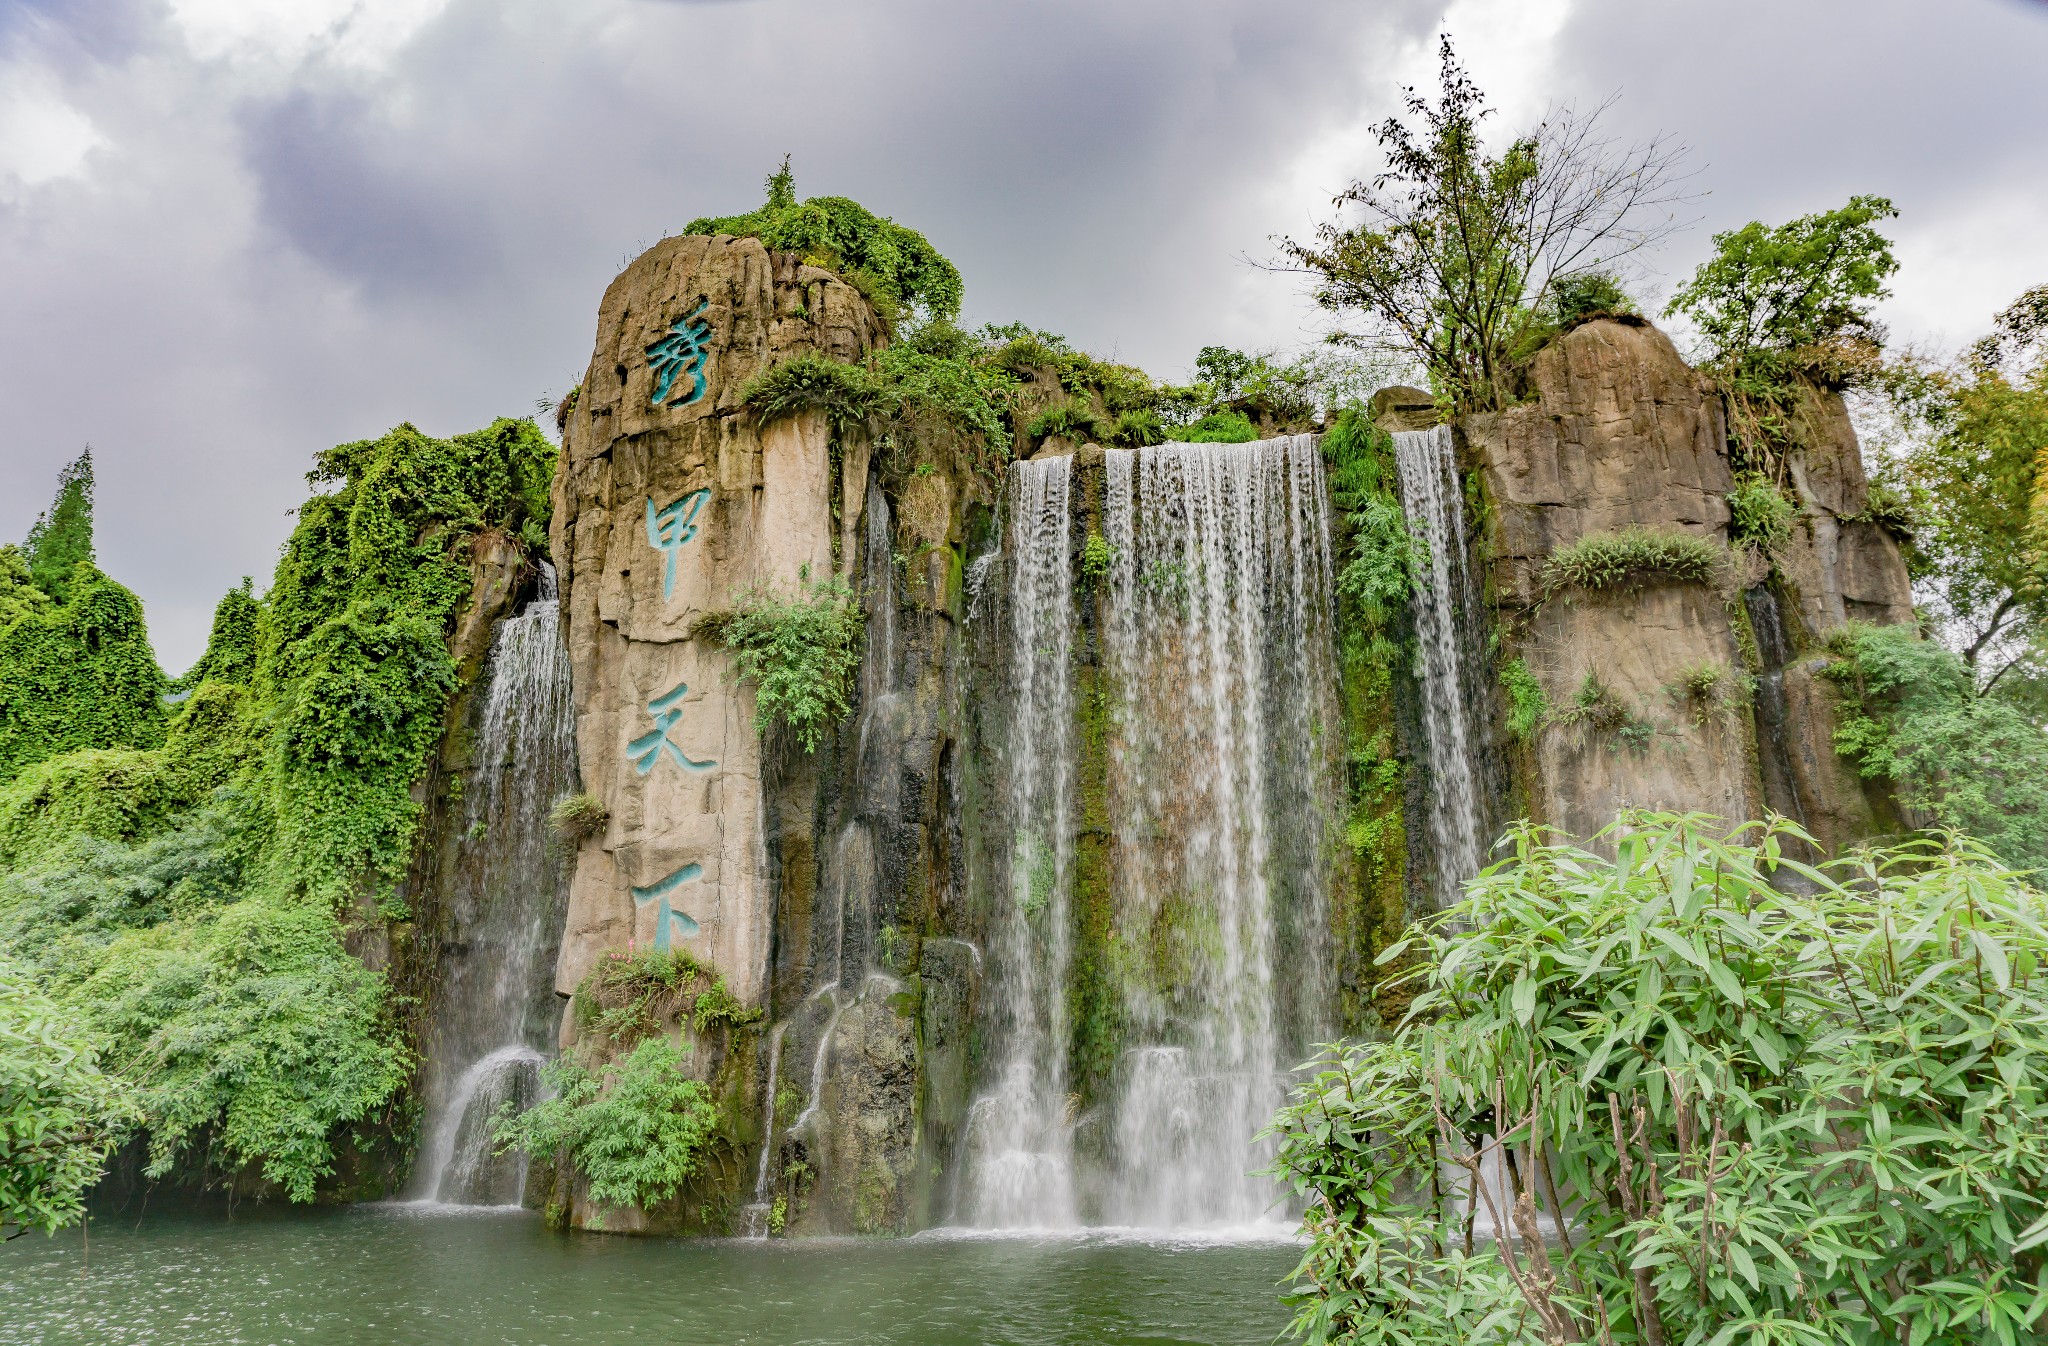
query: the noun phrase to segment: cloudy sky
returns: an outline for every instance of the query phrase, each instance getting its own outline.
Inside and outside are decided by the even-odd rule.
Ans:
[[[1960,345],[2021,288],[2048,280],[2048,6],[2023,0],[1033,0],[722,0],[0,0],[0,405],[0,540],[18,540],[47,501],[59,467],[90,442],[98,465],[101,563],[144,596],[161,660],[176,672],[199,654],[213,600],[246,572],[266,581],[315,450],[411,420],[434,434],[469,429],[568,388],[586,363],[601,289],[628,257],[696,215],[752,208],[768,169],[790,152],[801,194],[846,194],[925,232],[965,273],[970,321],[1021,319],[1176,377],[1201,345],[1295,346],[1318,326],[1296,280],[1251,267],[1274,235],[1309,231],[1346,179],[1374,168],[1368,127],[1432,69],[1434,35],[1448,29],[1511,128],[1554,104],[1621,95],[1608,118],[1623,138],[1668,131],[1691,147],[1700,223],[1651,258],[1653,293],[1691,271],[1716,229],[1826,209],[1861,191],[1893,196],[1902,273],[1883,315],[1901,338]]]

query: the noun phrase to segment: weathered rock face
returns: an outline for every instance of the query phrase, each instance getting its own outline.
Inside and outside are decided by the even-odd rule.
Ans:
[[[1511,745],[1522,812],[1583,838],[1608,823],[1622,806],[1706,812],[1733,820],[1776,810],[1803,823],[1830,848],[1873,831],[1872,804],[1832,750],[1832,696],[1805,651],[1846,621],[1910,621],[1910,597],[1897,543],[1876,524],[1855,519],[1868,503],[1859,447],[1839,396],[1814,393],[1798,419],[1798,442],[1787,460],[1789,483],[1803,508],[1793,538],[1765,555],[1731,549],[1721,575],[1706,582],[1655,580],[1637,590],[1546,593],[1543,568],[1555,551],[1583,538],[1636,526],[1697,534],[1728,546],[1732,489],[1726,411],[1711,380],[1687,367],[1664,335],[1646,324],[1601,320],[1585,324],[1552,343],[1533,362],[1531,400],[1497,415],[1467,416],[1461,423],[1465,466],[1479,474],[1488,506],[1482,548],[1504,636],[1502,658],[1521,658],[1543,688],[1553,713],[1524,744]]]
[[[741,386],[776,361],[806,349],[854,359],[881,339],[880,322],[856,291],[830,274],[769,253],[756,241],[686,236],[665,240],[633,262],[604,295],[592,362],[567,427],[555,492],[552,549],[558,559],[578,705],[578,742],[582,779],[610,811],[608,827],[579,851],[556,989],[570,995],[602,951],[636,945],[685,946],[718,969],[741,1000],[758,1005],[765,991],[773,912],[764,864],[761,750],[749,693],[737,686],[729,654],[691,633],[696,623],[751,588],[793,588],[830,571],[835,538],[832,466],[824,417],[818,412],[760,427],[739,408]]]
[[[652,945],[688,949],[764,1016],[759,1027],[697,1041],[691,1068],[713,1082],[727,1117],[705,1186],[654,1212],[596,1212],[570,1183],[554,1188],[570,1222],[623,1231],[732,1230],[766,1223],[772,1200],[793,1232],[900,1232],[932,1222],[939,1197],[932,1179],[964,1114],[976,973],[975,949],[960,938],[959,788],[953,766],[961,695],[957,653],[967,521],[989,492],[944,442],[873,445],[856,430],[835,440],[821,412],[762,423],[740,405],[740,389],[753,375],[807,350],[856,361],[885,339],[873,309],[845,282],[746,239],[692,237],[668,239],[631,264],[605,295],[591,368],[567,424],[553,520],[576,691],[581,778],[609,810],[605,831],[579,848],[556,986],[569,996],[603,955]],[[727,652],[693,630],[748,591],[793,589],[835,573],[855,587],[868,619],[852,715],[811,752],[780,730],[763,735]]]

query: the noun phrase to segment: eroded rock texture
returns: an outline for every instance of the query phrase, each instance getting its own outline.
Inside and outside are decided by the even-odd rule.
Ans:
[[[1726,410],[1711,380],[1686,365],[1663,334],[1645,323],[1599,320],[1553,341],[1533,363],[1530,399],[1498,415],[1469,416],[1461,424],[1465,464],[1480,475],[1487,505],[1481,548],[1504,637],[1501,659],[1520,657],[1544,688],[1552,716],[1512,751],[1522,812],[1583,838],[1600,829],[1624,806],[1705,812],[1733,820],[1775,810],[1804,823],[1829,847],[1869,834],[1877,826],[1871,803],[1832,750],[1832,698],[1810,651],[1845,621],[1903,622],[1913,614],[1896,541],[1877,524],[1856,519],[1868,500],[1859,447],[1839,396],[1815,392],[1806,399],[1787,464],[1788,482],[1801,507],[1793,538],[1765,555],[1737,547],[1711,582],[1654,580],[1639,588],[1596,592],[1545,589],[1544,566],[1559,549],[1591,536],[1640,527],[1696,534],[1728,547],[1732,489]]]
[[[665,240],[633,262],[608,288],[600,310],[596,350],[566,430],[552,525],[578,702],[578,742],[582,779],[610,812],[607,827],[578,853],[556,988],[570,995],[605,949],[677,943],[714,965],[741,999],[758,1005],[765,993],[772,914],[764,861],[761,749],[749,694],[737,685],[730,656],[692,628],[751,588],[794,590],[804,573],[820,579],[830,570],[835,532],[827,428],[820,412],[761,427],[738,404],[742,385],[779,359],[806,349],[854,359],[878,341],[881,327],[865,300],[841,280],[746,240],[683,236]]]

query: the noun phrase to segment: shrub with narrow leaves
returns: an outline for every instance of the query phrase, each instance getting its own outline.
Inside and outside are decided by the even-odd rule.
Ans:
[[[1276,1124],[1279,1170],[1308,1201],[1295,1333],[1308,1340],[1421,1346],[1575,1341],[1710,1346],[1762,1343],[1941,1346],[2039,1341],[2048,1311],[2048,899],[1959,835],[1870,850],[1817,869],[1786,858],[1798,830],[1781,821],[1726,831],[1710,818],[1630,814],[1582,850],[1525,824],[1509,836],[1512,855],[1468,884],[1465,901],[1381,960],[1415,959],[1419,994],[1391,1039],[1328,1047]]]

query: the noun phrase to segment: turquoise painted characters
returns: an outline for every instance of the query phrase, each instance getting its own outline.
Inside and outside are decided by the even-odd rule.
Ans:
[[[686,864],[666,877],[646,886],[635,886],[631,890],[637,906],[657,901],[655,949],[666,952],[672,944],[672,931],[686,939],[700,933],[699,923],[687,914],[673,909],[670,905],[668,895],[683,884],[701,878],[702,866],[693,862]]]
[[[629,743],[627,751],[638,775],[647,775],[665,753],[686,771],[703,772],[715,768],[716,761],[698,761],[688,758],[668,736],[670,730],[682,719],[683,713],[679,703],[688,691],[688,685],[683,682],[669,692],[648,702],[648,712],[654,719],[654,729]]]
[[[646,528],[649,544],[665,554],[664,601],[670,599],[674,584],[677,552],[698,534],[696,519],[710,493],[708,489],[698,489],[659,509],[651,495],[646,498]]]
[[[708,299],[700,299],[695,307],[672,323],[664,335],[644,349],[655,378],[655,387],[650,401],[652,406],[673,408],[691,404],[705,396],[707,384],[703,369],[708,356],[708,338],[711,331],[710,322],[699,317],[708,306]],[[670,396],[680,376],[689,377],[688,392]]]

